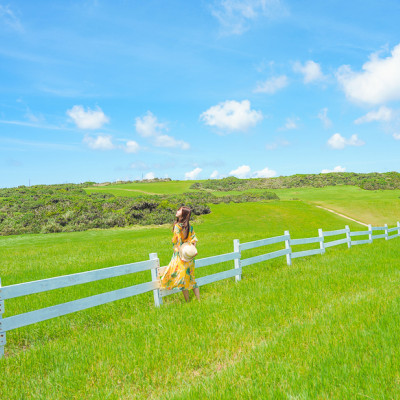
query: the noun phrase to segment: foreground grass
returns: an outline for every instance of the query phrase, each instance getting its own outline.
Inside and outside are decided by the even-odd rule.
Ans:
[[[398,398],[400,394],[400,355],[395,349],[400,338],[398,257],[400,239],[347,249],[343,246],[329,249],[326,255],[294,260],[293,267],[286,267],[283,258],[245,268],[242,281],[226,280],[201,288],[202,302],[185,304],[179,295],[168,297],[160,310],[154,307],[151,293],[120,301],[10,332],[8,336],[7,358],[0,361],[2,376],[0,387],[1,398],[103,399],[152,398],[172,399],[189,398],[311,398]],[[149,252],[157,251],[163,263],[168,263],[170,232],[167,226],[149,229],[127,229],[51,235],[29,235],[3,238],[0,242],[3,285],[146,259]],[[195,227],[200,239],[199,252],[202,257],[232,251],[232,239],[253,240],[280,234],[289,228],[293,237],[315,236],[317,228],[336,229],[343,226],[344,221],[338,217],[300,202],[289,202],[219,205]],[[140,277],[131,277],[102,284],[81,285],[78,291],[62,289],[53,294],[34,295],[27,301],[6,301],[6,310],[9,315],[131,284],[137,279],[149,280],[149,273]],[[214,272],[207,268],[198,269],[197,276]]]

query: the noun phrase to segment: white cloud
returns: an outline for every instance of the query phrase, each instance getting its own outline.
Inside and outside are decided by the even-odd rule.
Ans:
[[[333,170],[325,169],[324,169],[320,172],[323,174],[328,173],[345,172],[346,170],[346,168],[341,166],[335,166]]]
[[[236,169],[229,172],[229,176],[234,176],[238,178],[242,179],[250,177],[251,168],[250,167],[246,165],[242,165]]]
[[[275,18],[279,16],[284,16],[288,13],[280,0],[219,0],[214,2],[214,4],[211,9],[211,13],[220,23],[224,34],[233,34],[240,35],[249,29],[249,22],[256,19],[261,16],[265,16],[271,18]]]
[[[272,170],[267,167],[261,170],[253,172],[252,174],[251,169],[248,165],[243,165],[241,166],[240,166],[236,169],[229,172],[229,176],[234,176],[240,179],[251,178],[249,177],[258,178],[268,178],[276,176],[276,171]]]
[[[170,136],[166,135],[159,135],[154,138],[154,142],[155,146],[160,147],[175,148],[179,148],[183,150],[186,150],[190,148],[190,144],[186,142],[181,140],[177,140],[174,138]]]
[[[126,142],[126,147],[124,148],[125,152],[130,153],[136,153],[138,152],[140,147],[138,143],[136,141],[130,140]]]
[[[136,117],[135,124],[136,130],[141,136],[146,137],[152,137],[156,136],[161,135],[162,131],[168,128],[167,127],[166,124],[158,122],[157,117],[149,111],[148,111],[146,115],[142,117]]]
[[[92,130],[101,128],[105,124],[109,122],[109,119],[98,106],[96,110],[91,110],[89,107],[86,112],[83,107],[84,106],[76,105],[66,112],[69,117],[74,121],[78,128],[83,129]]]
[[[282,130],[291,130],[296,129],[298,128],[297,121],[300,119],[296,117],[292,117],[294,118],[287,118],[284,126],[279,129]]]
[[[182,140],[178,140],[171,136],[165,134],[164,131],[168,131],[167,123],[160,123],[155,115],[148,111],[147,114],[142,117],[137,117],[135,120],[135,126],[136,130],[141,136],[146,138],[150,138],[153,143],[156,147],[179,148],[183,150],[186,150],[190,148],[190,144]]]
[[[323,108],[320,112],[317,117],[321,120],[325,129],[327,129],[331,127],[332,125],[332,121],[328,118],[327,114],[328,112],[328,108]]]
[[[355,124],[359,124],[371,122],[375,121],[388,122],[393,118],[393,110],[385,106],[381,106],[377,111],[371,111],[369,112],[365,115],[359,118],[354,121]]]
[[[202,169],[198,167],[193,170],[185,173],[185,179],[188,180],[192,180],[196,179],[196,178],[202,171]]]
[[[207,125],[216,127],[223,130],[230,131],[245,131],[256,124],[263,119],[262,111],[251,110],[249,100],[243,100],[241,103],[233,100],[228,100],[211,107],[200,115],[200,119]]]
[[[277,171],[272,170],[267,167],[263,169],[255,172],[253,175],[253,177],[258,178],[268,178],[275,177],[277,173],[275,172]]]
[[[219,174],[217,170],[214,170],[210,176],[211,179],[217,179]]]
[[[357,134],[353,134],[350,138],[351,139],[347,139],[338,133],[336,133],[330,137],[327,143],[332,149],[342,149],[346,147],[347,146],[361,146],[365,144],[365,142],[364,142],[358,138]]]
[[[316,81],[320,81],[324,79],[325,78],[321,70],[321,68],[319,64],[311,60],[309,60],[303,65],[299,62],[295,62],[293,66],[294,73],[295,72],[303,74],[303,80],[305,84],[311,83]]]
[[[115,145],[112,142],[112,137],[109,135],[100,135],[94,138],[90,136],[85,136],[83,140],[83,142],[87,144],[89,148],[93,149],[94,150],[110,150],[115,149]]]
[[[155,174],[153,172],[149,172],[144,175],[144,179],[149,180],[151,180],[155,178]]]
[[[288,85],[288,79],[286,75],[280,75],[282,76],[274,77],[270,78],[263,82],[258,82],[256,87],[254,90],[255,93],[264,93],[273,94],[279,90],[282,89]]]
[[[393,136],[394,139],[396,140],[400,140],[400,133],[394,133]]]
[[[390,56],[381,59],[378,54],[372,54],[369,60],[362,67],[362,72],[353,72],[349,65],[344,65],[339,68],[337,72],[337,77],[338,81],[348,98],[353,101],[371,104],[381,104],[386,102],[400,99],[400,43],[392,51]]]

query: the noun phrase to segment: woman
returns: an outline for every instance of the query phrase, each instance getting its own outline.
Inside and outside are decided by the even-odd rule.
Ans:
[[[176,221],[173,230],[173,238],[172,240],[174,253],[170,262],[164,274],[161,278],[161,288],[169,290],[176,288],[179,288],[182,292],[187,303],[189,300],[189,290],[192,289],[197,299],[200,300],[199,289],[194,277],[194,260],[188,261],[183,261],[179,253],[180,246],[184,243],[190,243],[196,246],[197,239],[193,227],[189,223],[191,212],[189,207],[182,206],[176,213]]]

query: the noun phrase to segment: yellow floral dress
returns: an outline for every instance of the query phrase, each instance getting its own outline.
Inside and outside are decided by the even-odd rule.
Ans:
[[[179,248],[183,243],[188,242],[196,245],[197,240],[198,240],[191,224],[187,239],[183,239],[182,226],[179,222],[174,227],[172,242],[174,251],[172,258],[161,279],[161,288],[163,289],[170,290],[176,288],[188,290],[199,287],[195,281],[194,272],[195,263],[194,260],[188,262],[181,260],[179,253]]]

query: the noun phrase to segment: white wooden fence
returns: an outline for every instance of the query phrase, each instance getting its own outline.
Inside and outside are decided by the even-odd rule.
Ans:
[[[161,290],[159,277],[167,267],[160,267],[160,262],[156,253],[152,253],[149,260],[79,273],[2,287],[0,278],[0,359],[4,354],[4,347],[6,343],[6,332],[32,324],[100,305],[148,292],[153,291],[155,306],[161,306],[163,297],[179,292],[179,289],[169,290]],[[232,277],[237,281],[241,280],[242,268],[251,265],[286,255],[286,264],[291,265],[294,258],[320,254],[324,254],[327,248],[343,244],[349,246],[370,243],[375,239],[385,238],[389,240],[400,236],[400,223],[396,222],[398,226],[390,228],[386,225],[382,227],[376,227],[368,226],[368,230],[351,232],[348,226],[343,229],[331,231],[318,230],[318,236],[309,238],[292,239],[289,232],[285,230],[284,235],[245,243],[234,240],[233,247],[233,252],[196,260],[196,269],[228,261],[234,261],[234,268],[195,279],[199,286]],[[2,318],[5,310],[4,306],[5,300],[53,290],[144,271],[151,270],[151,281],[104,293],[13,316]],[[242,251],[283,242],[283,249],[247,258],[242,258]],[[293,246],[318,243],[320,248],[300,251],[292,251]],[[356,240],[351,239],[358,236],[368,236],[368,239]],[[344,236],[338,239],[326,241],[326,238]],[[382,232],[377,235],[373,232]]]

